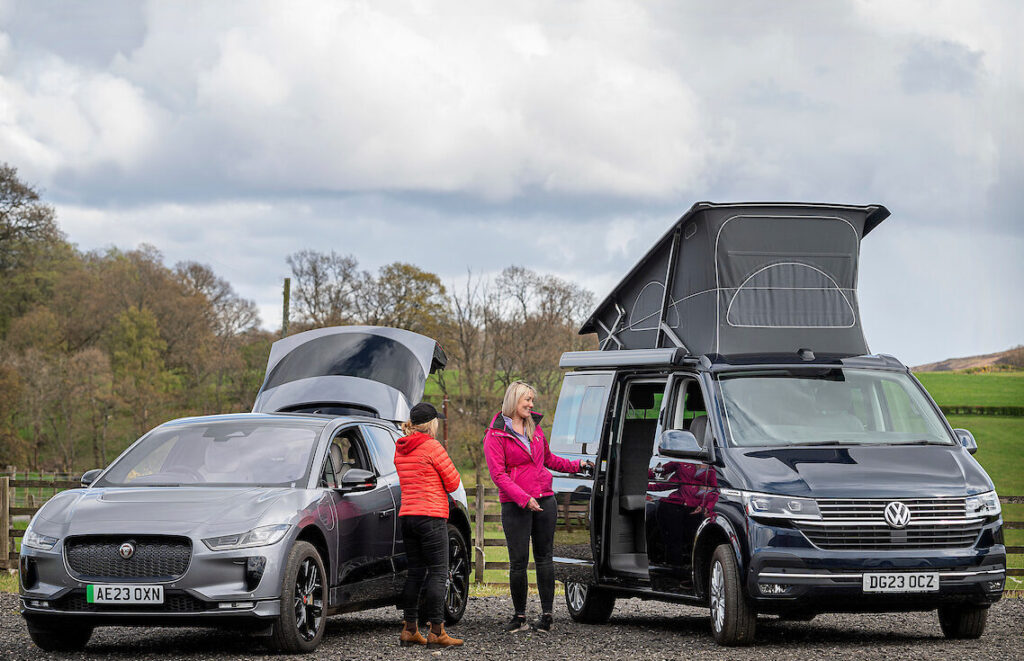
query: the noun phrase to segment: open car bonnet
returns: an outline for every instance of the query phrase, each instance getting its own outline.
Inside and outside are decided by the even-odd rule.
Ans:
[[[428,375],[446,365],[447,357],[436,341],[420,334],[393,328],[366,326],[347,326],[318,329],[297,334],[275,342],[272,347],[264,381],[253,407],[253,412],[321,412],[339,415],[358,414],[393,420],[406,420],[411,407],[422,400]]]

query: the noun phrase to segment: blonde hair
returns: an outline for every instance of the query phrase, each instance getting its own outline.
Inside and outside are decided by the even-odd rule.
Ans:
[[[411,421],[405,421],[400,425],[404,435],[408,436],[416,432],[424,433],[436,439],[439,421],[435,418],[424,423],[414,425]]]
[[[510,418],[514,416],[519,402],[527,393],[532,393],[536,398],[536,390],[528,384],[522,381],[514,381],[506,388],[501,410],[502,414]],[[524,432],[527,438],[532,440],[535,428],[535,424],[532,414],[524,420]]]

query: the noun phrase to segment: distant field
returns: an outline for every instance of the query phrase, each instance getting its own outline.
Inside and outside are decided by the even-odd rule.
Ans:
[[[946,372],[931,372],[915,374],[940,406],[1024,406],[1024,371],[1015,372],[973,374]]]
[[[1024,418],[991,416],[949,416],[949,422],[953,427],[968,429],[974,434],[979,446],[975,457],[982,465],[993,480],[998,491],[1003,494],[1024,496]]]

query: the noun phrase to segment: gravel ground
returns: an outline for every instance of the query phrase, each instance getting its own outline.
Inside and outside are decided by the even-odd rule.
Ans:
[[[821,615],[809,623],[782,622],[766,616],[759,621],[755,647],[722,649],[713,643],[704,609],[636,600],[620,600],[610,623],[605,626],[576,625],[568,619],[563,602],[556,602],[556,626],[551,634],[505,634],[498,631],[510,615],[511,603],[507,597],[472,598],[464,621],[450,632],[466,639],[466,647],[438,652],[398,647],[398,616],[394,609],[380,609],[332,618],[319,651],[305,658],[330,659],[451,659],[506,659],[519,658],[581,660],[614,659],[823,659],[999,659],[1024,659],[1024,599],[1003,600],[990,610],[986,633],[977,641],[946,641],[942,636],[934,613],[871,615]],[[101,628],[93,636],[83,657],[132,658],[248,659],[265,655],[264,649],[253,639],[236,634],[197,629]],[[48,657],[30,643],[14,594],[0,594],[0,659],[40,659]]]

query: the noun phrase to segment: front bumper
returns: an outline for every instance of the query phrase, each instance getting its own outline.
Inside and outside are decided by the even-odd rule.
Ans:
[[[759,612],[895,612],[933,609],[948,604],[988,606],[1001,599],[1006,573],[1005,547],[1001,543],[957,549],[937,549],[849,551],[822,550],[810,544],[796,529],[766,525],[754,521],[750,523],[751,540],[763,542],[753,546],[746,576],[747,593]],[[865,573],[934,572],[939,574],[939,590],[930,592],[872,593],[864,591],[862,582]],[[979,536],[979,540],[1002,540],[998,532],[1001,520],[987,525]]]
[[[208,550],[199,539],[192,539],[192,555],[184,574],[172,581],[150,580],[144,577],[127,579],[77,576],[64,560],[63,541],[49,551],[23,547],[20,560],[22,568],[20,590],[22,614],[29,620],[74,617],[96,626],[109,624],[126,625],[228,625],[249,622],[265,622],[279,615],[281,576],[287,551],[291,543],[290,536],[276,544],[249,549],[215,552]],[[87,584],[163,585],[165,603],[156,605],[91,604],[85,599]],[[260,569],[258,580],[253,572],[254,567]],[[31,577],[31,584],[26,585],[25,576]]]

